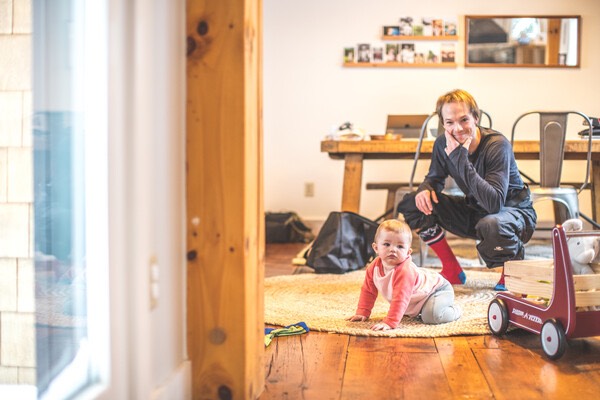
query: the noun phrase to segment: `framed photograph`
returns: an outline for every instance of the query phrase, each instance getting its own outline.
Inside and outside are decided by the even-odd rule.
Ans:
[[[415,47],[414,43],[403,43],[402,45],[401,43],[400,56],[400,62],[405,63],[414,63],[415,61]]]
[[[372,46],[372,62],[375,63],[380,63],[384,62],[384,49],[383,45]]]
[[[351,63],[355,62],[355,48],[353,47],[348,47],[344,48],[344,62],[347,63]]]
[[[371,62],[371,48],[370,44],[369,44],[361,43],[363,44],[358,44],[357,49],[358,49],[357,58],[356,62],[364,62],[366,63]]]
[[[383,29],[383,35],[388,36],[396,36],[400,35],[400,30],[399,26],[384,26]]]
[[[405,17],[401,17],[400,19],[400,23],[399,27],[400,31],[400,35],[405,36],[412,36],[413,34],[413,18],[409,16]]]
[[[424,64],[425,62],[425,56],[423,52],[415,52],[415,56],[414,60],[415,64]]]
[[[444,28],[444,34],[447,36],[453,36],[457,35],[457,27],[458,25],[456,20],[451,18],[447,19],[445,19]]]
[[[427,54],[426,59],[426,63],[440,63],[440,56],[439,51],[432,49],[430,49]]]
[[[423,30],[423,25],[419,23],[417,23],[413,25],[413,35],[416,36],[422,36],[424,35]]]
[[[388,62],[396,62],[398,57],[399,48],[399,44],[390,43],[386,43],[386,50],[385,61]]]
[[[454,43],[443,43],[441,46],[441,62],[455,62],[455,47]]]
[[[444,34],[444,21],[441,19],[433,19],[432,22],[432,35],[435,36],[443,36]]]
[[[421,20],[421,24],[423,28],[422,32],[423,36],[433,36],[433,31],[432,20],[431,18],[423,17]]]

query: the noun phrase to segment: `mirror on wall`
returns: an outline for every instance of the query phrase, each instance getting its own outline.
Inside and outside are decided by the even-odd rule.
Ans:
[[[527,67],[578,68],[580,64],[581,32],[581,16],[482,16],[466,15],[465,20],[465,67]]]

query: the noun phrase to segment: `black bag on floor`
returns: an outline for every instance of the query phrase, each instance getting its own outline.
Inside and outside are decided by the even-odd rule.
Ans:
[[[341,274],[365,267],[375,255],[372,245],[378,225],[377,223],[360,215],[350,212],[331,212],[318,234],[307,254],[306,265],[314,269],[316,273],[328,273]]]
[[[314,239],[314,235],[309,227],[305,225],[299,216],[294,212],[265,212],[265,229],[266,243],[287,243],[300,242],[307,243]]]

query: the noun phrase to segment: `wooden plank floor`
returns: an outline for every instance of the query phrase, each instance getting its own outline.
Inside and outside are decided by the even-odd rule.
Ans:
[[[274,339],[265,354],[266,384],[260,399],[353,399],[528,399],[597,399],[600,393],[600,337],[571,339],[566,353],[560,360],[552,362],[545,358],[537,335],[520,330],[514,330],[501,339],[491,335],[436,338],[390,338],[360,337],[317,332]],[[291,259],[302,248],[303,244],[268,244],[266,250],[266,277],[292,273]]]

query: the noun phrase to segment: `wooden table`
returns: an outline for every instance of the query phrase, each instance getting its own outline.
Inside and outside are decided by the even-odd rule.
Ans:
[[[332,159],[341,159],[345,161],[344,176],[341,210],[346,211],[359,212],[362,180],[363,160],[374,159],[380,160],[389,159],[413,159],[417,148],[418,140],[414,139],[404,139],[396,141],[382,140],[360,141],[321,141],[321,152],[327,152]],[[596,140],[593,143],[591,174],[592,189],[592,218],[596,220],[596,210],[600,208],[600,141]],[[533,140],[515,141],[513,148],[516,159],[539,160],[539,141]],[[565,159],[572,160],[585,160],[587,156],[587,140],[567,140],[565,147]],[[424,159],[431,159],[433,140],[425,140],[422,145],[420,157]]]

